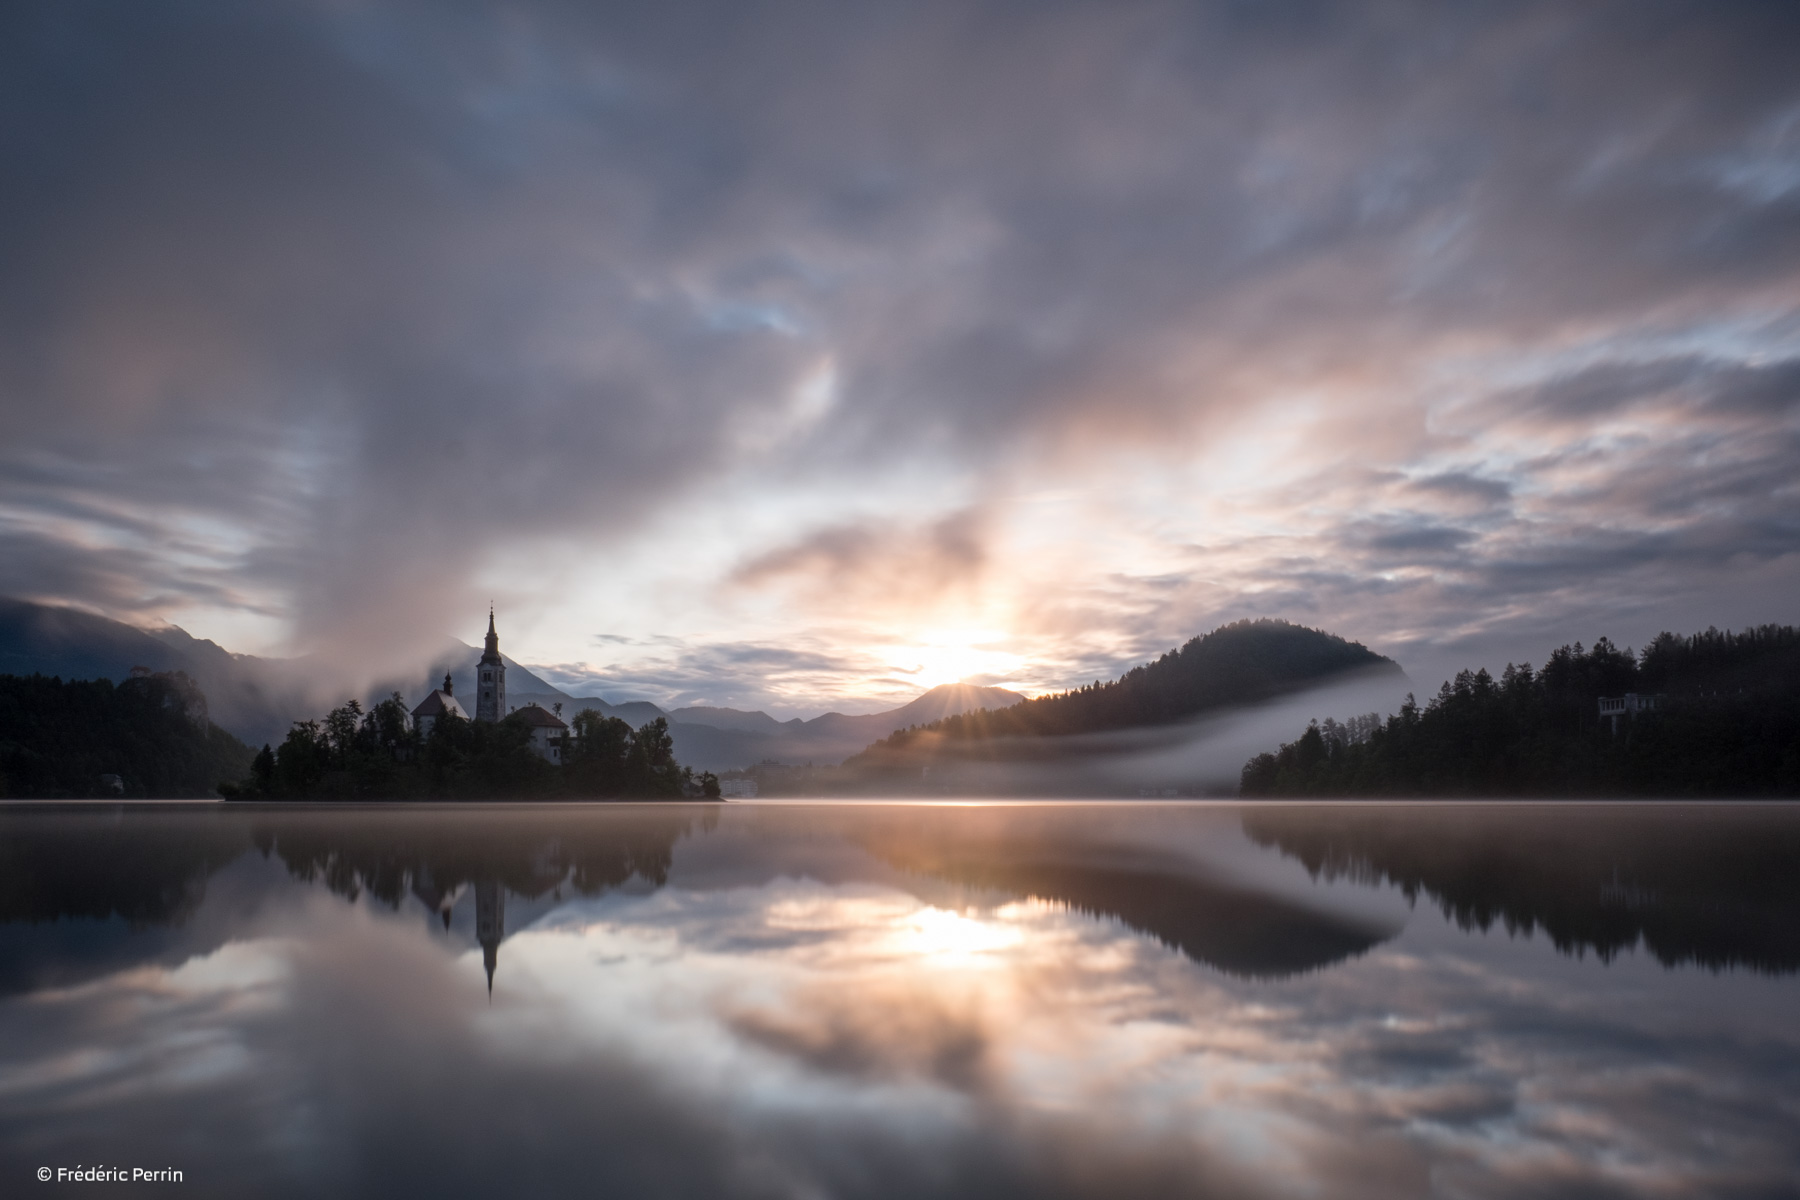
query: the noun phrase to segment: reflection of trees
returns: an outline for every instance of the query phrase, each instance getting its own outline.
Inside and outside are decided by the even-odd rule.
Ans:
[[[1261,978],[1281,977],[1315,969],[1361,954],[1384,939],[1385,933],[1345,917],[1309,908],[1280,897],[1209,879],[1193,866],[1154,851],[1108,845],[1096,835],[1103,833],[1076,813],[1027,823],[1019,809],[917,809],[880,819],[871,815],[852,826],[854,839],[896,868],[962,885],[1064,904],[1093,916],[1116,919],[1198,961],[1234,975]]]
[[[640,806],[628,810],[553,808],[262,811],[120,811],[109,808],[54,812],[17,810],[0,815],[0,922],[119,917],[137,926],[179,924],[200,906],[209,876],[253,848],[277,856],[293,875],[352,898],[365,892],[397,908],[413,881],[424,873],[442,893],[485,879],[530,898],[564,885],[588,896],[637,877],[659,886],[667,879],[674,843],[698,821],[708,828],[718,818],[712,806],[668,810]]]
[[[49,811],[14,810],[0,815],[0,922],[122,918],[133,926],[180,924],[199,907],[208,876],[251,848],[245,824],[217,811],[185,812],[131,811],[123,820],[114,808]]]
[[[1789,972],[1800,969],[1800,808],[1736,806],[1624,807],[1590,806],[1506,806],[1376,807],[1362,806],[1250,809],[1242,819],[1249,837],[1294,856],[1316,875],[1389,879],[1413,897],[1423,890],[1463,929],[1542,930],[1566,954],[1593,951],[1605,960],[1641,941],[1659,962]]]
[[[596,895],[637,877],[660,887],[666,880],[674,845],[699,819],[710,827],[717,810],[607,809],[475,809],[462,807],[442,810],[293,812],[257,816],[252,835],[257,847],[278,858],[296,878],[321,883],[335,893],[353,898],[365,892],[396,909],[416,882],[428,878],[436,891],[447,895],[468,884],[491,883],[531,899],[565,885],[584,895]]]

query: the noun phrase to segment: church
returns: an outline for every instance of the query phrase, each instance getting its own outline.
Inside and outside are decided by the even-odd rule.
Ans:
[[[476,666],[475,721],[496,723],[509,714],[519,716],[530,729],[530,746],[542,759],[559,764],[570,727],[559,717],[534,703],[516,711],[506,704],[505,662],[500,653],[494,613],[491,609],[484,651]],[[468,721],[469,715],[453,693],[454,683],[450,674],[446,674],[441,687],[431,692],[412,712],[412,719],[421,737],[428,737],[437,721],[446,714]]]

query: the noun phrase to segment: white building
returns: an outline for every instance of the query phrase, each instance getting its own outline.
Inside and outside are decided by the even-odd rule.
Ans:
[[[1617,734],[1620,716],[1633,717],[1639,712],[1654,711],[1658,706],[1659,696],[1627,692],[1623,697],[1601,697],[1598,701],[1599,715],[1602,720],[1611,719],[1612,731]]]
[[[542,758],[551,763],[560,764],[569,726],[556,715],[534,703],[514,710],[508,717],[524,722],[530,730],[530,747]]]

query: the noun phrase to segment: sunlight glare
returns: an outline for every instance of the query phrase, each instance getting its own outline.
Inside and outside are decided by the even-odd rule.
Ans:
[[[1019,654],[997,648],[1007,640],[1005,634],[992,630],[946,630],[927,632],[893,649],[887,657],[891,669],[913,676],[920,687],[927,688],[978,678],[984,680],[1010,680],[1023,668],[1024,660]]]
[[[905,923],[900,939],[906,951],[917,955],[938,958],[960,958],[1006,949],[1019,944],[1023,937],[1018,929],[1002,923],[978,920],[950,910],[928,907],[913,913]]]

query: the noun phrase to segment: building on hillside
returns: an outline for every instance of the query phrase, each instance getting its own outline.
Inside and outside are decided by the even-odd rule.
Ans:
[[[493,611],[490,607],[490,621],[485,640],[485,648],[477,668],[476,720],[498,723],[507,713],[505,682],[505,663],[499,651]]]
[[[1599,716],[1603,720],[1610,720],[1613,734],[1617,734],[1621,717],[1633,718],[1637,713],[1653,711],[1657,708],[1660,697],[1656,695],[1627,693],[1621,697],[1601,697],[1598,701]]]
[[[560,764],[569,730],[568,725],[558,716],[536,704],[532,704],[514,710],[508,716],[520,721],[530,729],[530,748],[542,758],[554,764]]]
[[[752,799],[757,797],[758,793],[757,781],[747,776],[719,778],[720,795],[721,799]]]
[[[467,715],[453,695],[453,681],[450,675],[446,674],[441,688],[434,691],[412,711],[412,719],[421,738],[428,738],[438,718],[448,713],[465,720]]]

